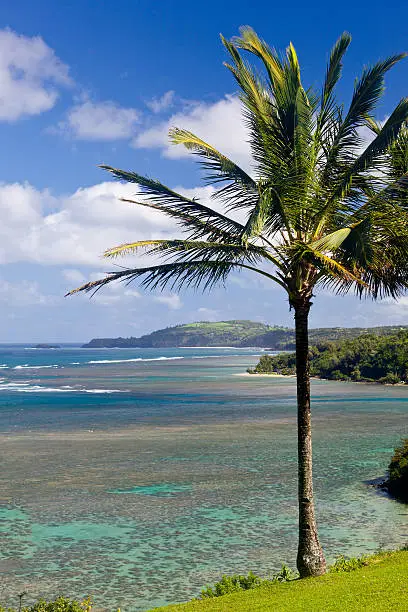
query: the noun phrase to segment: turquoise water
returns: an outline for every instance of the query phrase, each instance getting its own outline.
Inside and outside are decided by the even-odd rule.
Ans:
[[[135,611],[196,596],[204,584],[213,582],[223,573],[254,571],[266,575],[285,563],[293,567],[296,554],[296,466],[295,389],[293,379],[237,376],[257,361],[252,349],[83,350],[76,348],[48,351],[30,351],[19,347],[1,351],[0,414],[0,440],[2,451],[2,480],[0,486],[0,600],[16,605],[18,592],[27,591],[27,603],[40,595],[51,597],[62,594],[78,597],[91,595],[99,608]],[[408,389],[356,384],[313,381],[315,483],[319,531],[329,560],[338,554],[359,554],[383,547],[398,547],[408,542],[408,509],[367,486],[366,481],[383,475],[395,444],[407,433]]]
[[[166,483],[152,485],[140,486],[133,487],[129,489],[114,489],[107,492],[117,494],[126,494],[149,495],[156,497],[172,497],[178,493],[186,491],[191,490],[191,485],[183,485]]]

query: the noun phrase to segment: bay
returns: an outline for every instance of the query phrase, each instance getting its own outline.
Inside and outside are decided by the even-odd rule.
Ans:
[[[2,464],[0,488],[0,599],[3,604],[16,605],[20,591],[27,591],[26,602],[61,594],[77,598],[91,594],[97,608],[134,612],[165,603],[189,599],[224,573],[253,571],[265,575],[278,569],[283,562],[294,567],[297,535],[296,432],[295,382],[292,378],[240,376],[256,362],[259,350],[222,348],[166,349],[82,349],[77,346],[35,350],[27,346],[0,346],[0,437]],[[320,538],[330,561],[338,554],[355,554],[402,546],[408,541],[408,508],[367,487],[366,481],[383,475],[395,445],[407,432],[408,388],[312,381],[315,481]]]

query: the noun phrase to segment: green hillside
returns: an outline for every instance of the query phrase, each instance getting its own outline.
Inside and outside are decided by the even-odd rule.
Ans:
[[[208,346],[232,346],[236,347],[259,346],[279,345],[291,340],[293,336],[293,331],[287,328],[267,325],[261,323],[242,320],[231,320],[233,321],[209,322],[199,322],[180,325],[159,330],[137,338],[118,338],[112,339],[108,338],[92,340],[85,348],[102,347],[137,347],[148,348]]]
[[[122,348],[138,347],[143,348],[151,348],[209,346],[257,347],[268,348],[272,350],[292,350],[294,346],[294,329],[243,320],[233,320],[231,321],[190,323],[162,329],[140,337],[120,338],[97,338],[84,345],[84,348],[111,348],[115,347]],[[326,341],[332,341],[347,338],[355,338],[363,334],[388,335],[397,332],[402,327],[392,326],[387,327],[367,328],[318,328],[310,330],[310,342],[315,344]]]

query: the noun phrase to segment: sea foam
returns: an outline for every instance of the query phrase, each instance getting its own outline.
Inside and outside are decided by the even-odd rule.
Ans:
[[[0,382],[0,391],[9,391],[29,393],[79,393],[102,394],[119,393],[128,392],[128,390],[110,389],[90,389],[74,387],[67,385],[60,387],[44,387],[40,385],[31,384],[30,382]]]
[[[155,358],[137,358],[125,359],[103,360],[91,360],[86,363],[91,364],[104,364],[115,363],[136,362],[146,362],[159,361],[176,360],[180,360],[185,358],[181,356],[167,357],[162,356]]]
[[[18,365],[13,368],[14,369],[36,369],[53,368],[57,368],[62,367],[57,364],[47,365],[37,365],[21,364],[23,365]]]

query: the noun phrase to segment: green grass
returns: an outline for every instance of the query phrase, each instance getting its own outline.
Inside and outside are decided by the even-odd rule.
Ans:
[[[294,581],[251,590],[202,601],[193,601],[186,604],[173,605],[154,609],[164,612],[316,612],[368,612],[366,611],[408,612],[408,550],[370,557],[367,561],[368,565],[351,572],[329,573],[321,577]]]

